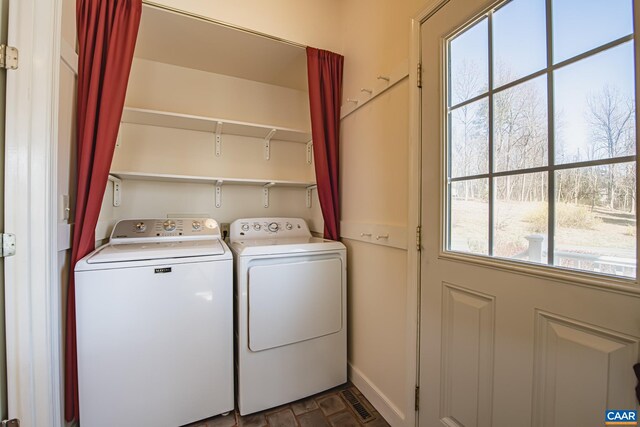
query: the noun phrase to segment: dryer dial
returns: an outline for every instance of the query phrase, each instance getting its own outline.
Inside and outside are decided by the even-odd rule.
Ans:
[[[254,223],[253,225],[253,229],[256,231],[260,231],[261,227],[262,226],[258,223]]]
[[[146,224],[143,222],[137,222],[134,227],[136,232],[142,232],[146,231]]]
[[[176,225],[175,221],[171,220],[166,220],[163,224],[163,229],[168,232],[174,231],[176,229]]]
[[[243,224],[242,223],[241,230],[247,232],[245,231],[249,231],[250,227],[249,228],[249,224],[245,224],[247,223]]]

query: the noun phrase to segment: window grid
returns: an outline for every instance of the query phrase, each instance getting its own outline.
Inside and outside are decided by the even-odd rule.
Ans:
[[[547,172],[547,214],[548,218],[547,231],[547,265],[555,266],[554,244],[555,236],[555,171],[632,162],[636,162],[637,155],[574,162],[555,165],[555,158],[554,75],[555,71],[584,59],[634,40],[634,33],[619,38],[557,63],[553,64],[553,39],[552,0],[545,0],[546,16],[546,37],[547,63],[545,68],[497,87],[493,88],[493,14],[502,7],[511,2],[508,0],[493,8],[463,29],[448,38],[447,45],[447,114],[445,115],[447,123],[447,221],[446,234],[447,250],[451,252],[452,197],[451,184],[455,182],[469,181],[477,179],[488,179],[488,256],[493,258],[494,234],[494,179],[499,177],[531,174],[539,172]],[[532,80],[543,75],[546,75],[547,93],[547,146],[548,164],[545,166],[494,172],[494,125],[493,121],[494,95]],[[451,148],[451,113],[460,108],[486,98],[488,102],[488,173],[475,175],[452,177]],[[481,21],[487,18],[488,36],[488,90],[471,98],[450,106],[451,98],[451,41]],[[638,148],[636,140],[636,153]]]
[[[488,165],[489,176],[494,172],[494,158],[493,154],[494,142],[494,126],[493,122],[494,116],[494,109],[493,94],[490,93],[488,99]],[[494,238],[494,233],[493,228],[495,221],[494,208],[493,204],[494,196],[494,180],[491,175],[488,179],[488,199],[489,203],[488,210],[489,214],[488,223],[489,232],[488,239],[488,256],[493,256]],[[489,89],[492,90],[494,81],[493,59],[493,11],[490,11],[488,15],[488,64],[489,68],[488,73],[488,81]]]

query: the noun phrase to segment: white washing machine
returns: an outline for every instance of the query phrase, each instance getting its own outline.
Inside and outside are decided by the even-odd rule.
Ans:
[[[237,220],[230,225],[230,246],[234,254],[236,289],[236,334],[237,402],[241,416],[300,399],[347,382],[346,254],[346,248],[339,242],[312,237],[305,220],[296,218],[255,218]]]
[[[116,224],[109,242],[78,262],[75,271],[80,425],[87,427],[163,426],[175,427],[234,410],[233,381],[233,263],[231,253],[221,238],[218,225],[214,219],[145,219],[120,221]]]

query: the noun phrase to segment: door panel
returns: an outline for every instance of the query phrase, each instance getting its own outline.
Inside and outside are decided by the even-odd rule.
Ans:
[[[294,343],[338,332],[342,329],[342,264],[339,258],[300,262],[254,266],[249,269],[248,300],[249,347],[253,351],[259,351]]]
[[[602,416],[606,408],[632,408],[636,406],[633,395],[623,391],[633,389],[636,383],[635,378],[629,374],[628,367],[634,365],[638,359],[638,338],[628,336],[594,327],[594,326],[542,312],[536,312],[536,326],[535,365],[534,390],[536,390],[533,410],[534,426],[549,427],[572,425],[589,425]]]
[[[634,391],[636,381],[632,368],[640,359],[640,295],[636,287],[608,289],[607,278],[591,280],[595,285],[540,273],[533,267],[511,268],[489,258],[481,259],[471,256],[451,255],[444,251],[445,197],[446,184],[445,167],[445,38],[490,6],[490,1],[450,0],[421,25],[422,96],[422,218],[424,250],[421,261],[420,388],[420,426],[521,426],[603,425],[604,409],[637,409]]]

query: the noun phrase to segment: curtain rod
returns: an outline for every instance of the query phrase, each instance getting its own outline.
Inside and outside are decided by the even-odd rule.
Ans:
[[[265,38],[305,50],[307,46],[302,44],[268,34],[260,32],[247,28],[225,22],[208,17],[161,4],[151,0],[142,0],[143,4],[159,9],[175,13],[222,26]]]

